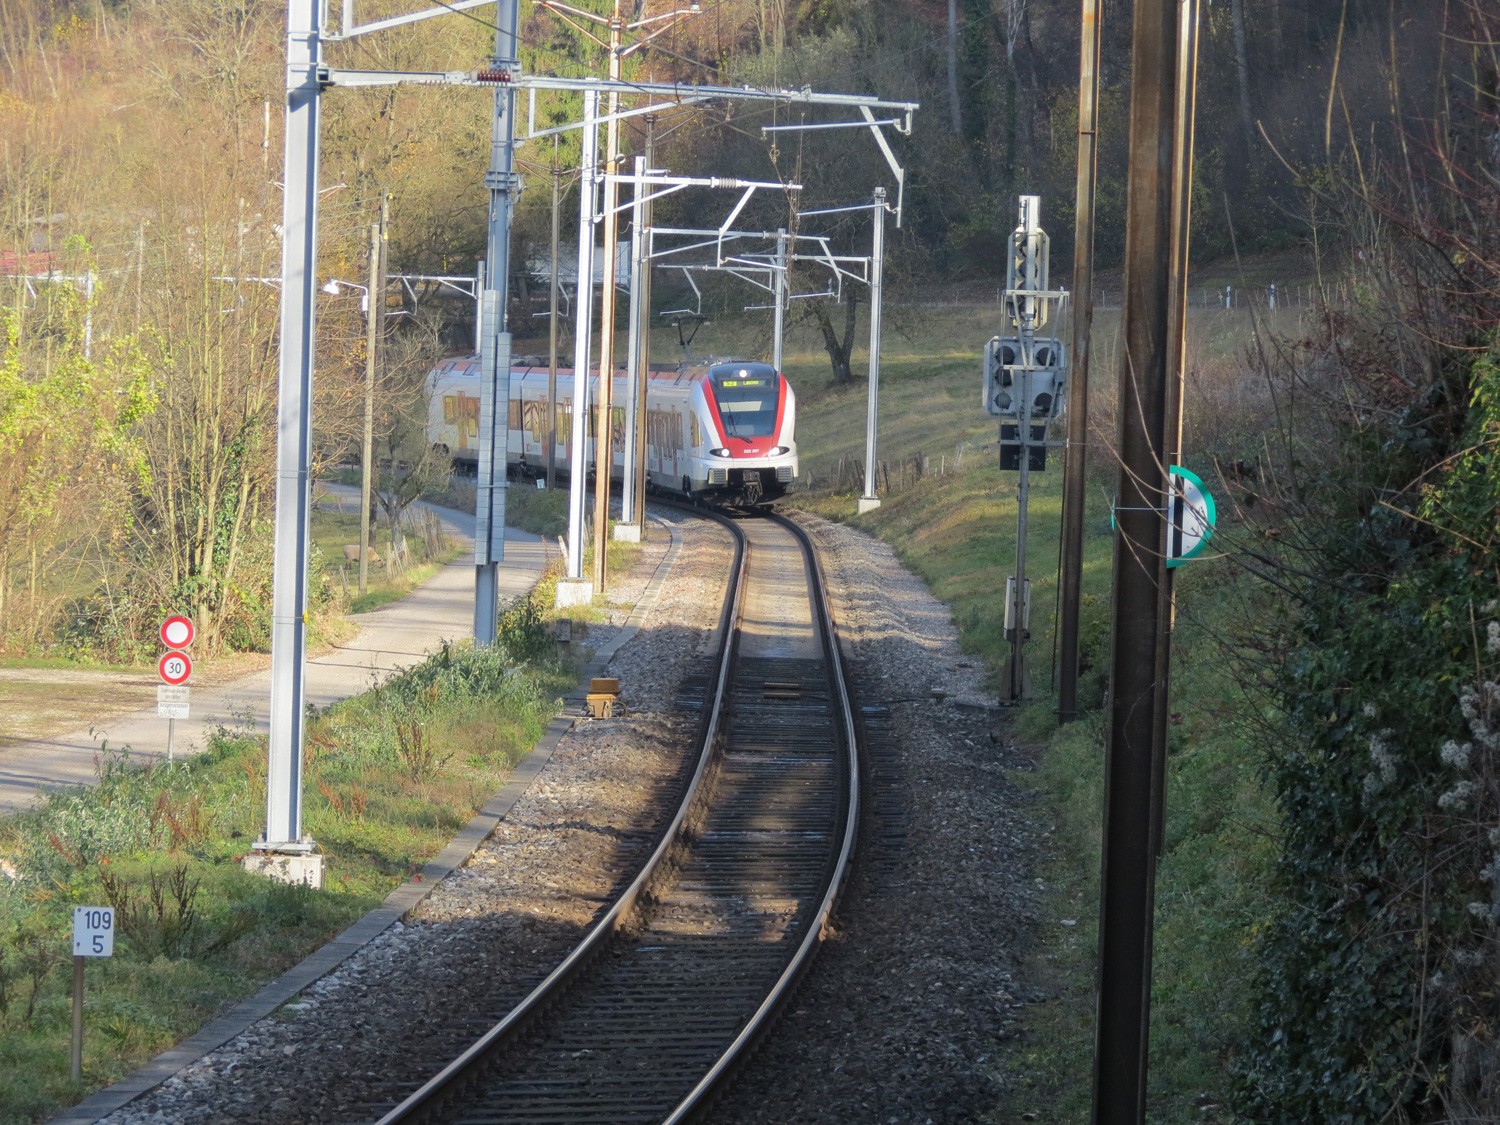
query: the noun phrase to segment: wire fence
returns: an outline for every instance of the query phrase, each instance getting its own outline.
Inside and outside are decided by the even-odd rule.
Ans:
[[[986,444],[958,443],[952,451],[933,454],[919,452],[904,458],[890,460],[878,459],[875,466],[876,488],[884,496],[906,491],[928,476],[939,476],[960,472],[986,449],[994,451],[995,441]],[[841,457],[836,461],[815,466],[803,465],[800,480],[805,488],[840,492],[863,489],[866,482],[867,461],[863,458]]]
[[[1256,286],[1198,286],[1189,288],[1188,301],[1189,308],[1250,309],[1270,310],[1313,307],[1319,303],[1319,287],[1313,284],[1270,283]],[[1099,308],[1120,308],[1123,302],[1123,290],[1099,285],[1094,292],[1094,307]],[[998,286],[993,292],[993,298],[954,302],[928,301],[916,302],[921,306],[930,307],[944,304],[982,306],[1003,304],[1004,290]]]
[[[1272,283],[1262,286],[1190,287],[1188,293],[1188,307],[1203,309],[1257,309],[1273,311],[1280,309],[1310,308],[1318,303],[1318,287],[1311,284],[1282,284]],[[1095,291],[1095,307],[1118,308],[1123,304],[1123,291],[1101,287]]]

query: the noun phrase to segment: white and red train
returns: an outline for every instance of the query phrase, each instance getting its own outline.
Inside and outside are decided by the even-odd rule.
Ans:
[[[755,506],[772,502],[784,495],[799,473],[795,436],[795,395],[783,375],[768,364],[729,359],[682,371],[650,372],[647,389],[646,468],[649,488],[730,506]],[[428,441],[458,465],[478,462],[480,366],[476,356],[443,360],[428,373]],[[537,473],[546,462],[548,382],[547,366],[513,365],[510,373],[508,467],[512,473]],[[559,370],[557,379],[555,464],[566,474],[573,451],[573,371]],[[627,376],[617,371],[612,390],[613,476],[622,476],[626,422]],[[598,375],[589,377],[590,405],[584,462],[593,468]]]

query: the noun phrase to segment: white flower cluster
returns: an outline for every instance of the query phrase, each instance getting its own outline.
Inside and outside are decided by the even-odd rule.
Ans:
[[[1467,772],[1480,766],[1473,760],[1476,748],[1482,755],[1493,756],[1500,748],[1500,685],[1492,681],[1484,681],[1476,685],[1465,687],[1459,697],[1460,706],[1471,733],[1472,741],[1461,744],[1451,739],[1444,742],[1440,749],[1441,762],[1454,769]],[[1445,810],[1463,810],[1468,808],[1478,789],[1473,781],[1463,778],[1438,798],[1438,806]]]
[[[1438,798],[1438,806],[1446,811],[1467,809],[1476,789],[1472,781],[1464,779],[1459,781],[1450,789]]]
[[[1500,682],[1484,680],[1463,689],[1459,698],[1462,713],[1468,725],[1472,741],[1461,748],[1455,747],[1453,766],[1478,772],[1488,765],[1489,787],[1494,785],[1493,772],[1500,763],[1495,760],[1500,753]],[[1468,913],[1494,927],[1500,927],[1500,825],[1492,825],[1485,836],[1492,851],[1489,861],[1479,872],[1480,877],[1492,885],[1490,902],[1474,901],[1467,904]],[[1500,654],[1500,620],[1491,620],[1486,627],[1485,649],[1488,654]],[[1492,602],[1482,608],[1487,615],[1500,610],[1500,602]],[[1449,762],[1451,741],[1442,747],[1443,761]],[[1478,791],[1471,783],[1461,782],[1470,785],[1470,795]]]
[[[1440,749],[1440,756],[1443,763],[1456,769],[1463,770],[1468,769],[1470,762],[1470,754],[1472,747],[1470,743],[1459,744],[1452,740],[1447,740]]]
[[[1387,740],[1394,733],[1389,729],[1384,729],[1370,736],[1368,743],[1368,752],[1376,771],[1366,775],[1362,783],[1363,792],[1367,797],[1379,792],[1385,785],[1395,782],[1397,774],[1397,760]]]
[[[1500,752],[1500,683],[1493,681],[1486,681],[1465,688],[1460,694],[1459,700],[1462,713],[1469,726],[1474,743],[1482,749],[1491,753]]]
[[[1480,877],[1488,881],[1494,882],[1498,878],[1500,878],[1500,852],[1497,852],[1491,859],[1490,863],[1479,871]]]
[[[1476,901],[1468,903],[1467,908],[1470,915],[1487,922],[1493,926],[1500,922],[1500,903],[1488,903]]]

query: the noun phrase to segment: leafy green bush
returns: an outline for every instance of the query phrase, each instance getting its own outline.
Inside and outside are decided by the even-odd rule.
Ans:
[[[0,1025],[15,1023],[22,1027],[30,1026],[45,981],[63,961],[62,948],[45,914],[24,901],[21,896],[8,889],[0,889],[0,908],[11,921],[6,930],[0,932]]]
[[[1399,473],[1412,472],[1411,461],[1442,464],[1441,483],[1417,490],[1411,514],[1374,502],[1358,525],[1333,527],[1303,590],[1296,640],[1281,671],[1280,688],[1294,738],[1273,750],[1266,772],[1282,813],[1283,839],[1276,880],[1284,901],[1259,934],[1259,1025],[1241,1060],[1242,1107],[1253,1120],[1281,1122],[1421,1120],[1439,1111],[1478,1120],[1500,1109],[1500,1056],[1491,1033],[1500,1023],[1500,829],[1500,604],[1495,583],[1500,567],[1500,371],[1493,353],[1472,367],[1472,408],[1434,412],[1430,396],[1397,421],[1379,452]]]
[[[55,791],[25,813],[0,820],[0,1045],[0,1069],[27,1073],[25,1084],[0,1083],[0,1120],[42,1119],[78,1094],[68,1078],[66,1043],[70,1027],[66,957],[73,905],[104,902],[115,907],[120,939],[113,957],[91,967],[91,1077],[102,1080],[136,1066],[348,925],[446,844],[540,734],[573,671],[550,659],[554,648],[536,603],[524,600],[506,610],[494,647],[451,646],[372,691],[310,719],[305,750],[305,826],[327,860],[328,884],[322,892],[277,883],[244,871],[239,862],[261,825],[265,806],[265,754],[262,740],[220,729],[204,753],[182,762],[140,768],[125,752],[107,751],[100,757],[98,785]]]
[[[17,816],[18,833],[21,843],[18,866],[19,876],[45,884],[67,886],[77,870],[95,867],[101,860],[134,855],[162,846],[166,837],[165,827],[152,811],[170,771],[133,769],[128,752],[112,750],[107,746],[101,751],[99,784],[94,788],[78,787],[49,791],[40,806]]]

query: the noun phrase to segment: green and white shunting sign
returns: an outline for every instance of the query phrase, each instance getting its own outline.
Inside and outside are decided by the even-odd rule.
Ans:
[[[1213,498],[1197,475],[1182,466],[1170,466],[1171,484],[1167,554],[1167,567],[1176,567],[1202,553],[1212,537],[1216,519],[1216,508]]]

